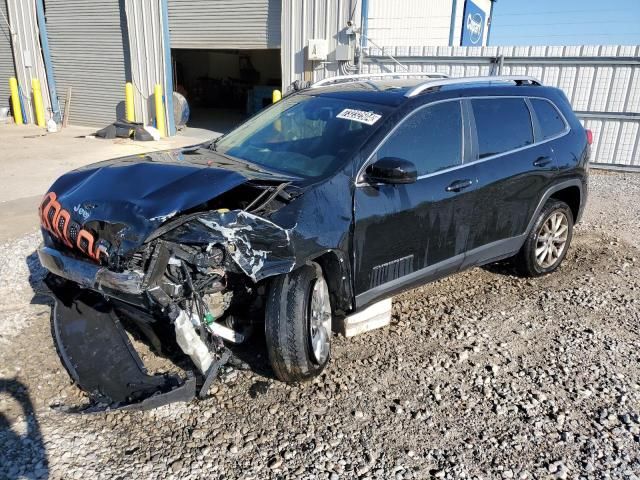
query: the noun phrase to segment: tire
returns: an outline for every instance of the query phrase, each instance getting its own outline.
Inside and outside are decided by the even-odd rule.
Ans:
[[[533,227],[521,249],[514,259],[516,268],[523,276],[536,277],[548,274],[554,271],[559,267],[566,255],[572,239],[574,222],[572,211],[566,203],[555,199],[550,199],[537,217]],[[551,233],[549,241],[545,241],[549,236],[547,232]]]
[[[330,359],[331,324],[331,308],[327,286],[320,267],[314,264],[313,266],[306,265],[290,273],[278,277],[271,283],[265,308],[265,334],[268,353],[271,365],[277,377],[284,382],[293,383],[308,380],[320,374]],[[325,307],[321,309],[312,307],[312,304],[317,306],[319,301]],[[329,330],[322,333],[320,329]]]

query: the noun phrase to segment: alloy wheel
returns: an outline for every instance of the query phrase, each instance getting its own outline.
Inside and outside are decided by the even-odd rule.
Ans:
[[[538,232],[535,251],[536,262],[543,269],[549,268],[556,264],[562,256],[566,247],[569,233],[569,222],[566,214],[561,211],[555,211],[545,220]]]
[[[332,318],[328,287],[326,281],[321,276],[315,280],[311,294],[309,309],[309,325],[310,343],[311,349],[314,359],[319,365],[323,365],[328,359],[330,349],[331,321]]]

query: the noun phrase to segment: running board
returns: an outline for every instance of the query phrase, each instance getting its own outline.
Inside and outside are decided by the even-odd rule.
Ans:
[[[390,298],[378,302],[357,313],[348,316],[343,319],[340,331],[347,337],[351,337],[376,329],[381,328],[390,324],[391,319],[392,299]]]

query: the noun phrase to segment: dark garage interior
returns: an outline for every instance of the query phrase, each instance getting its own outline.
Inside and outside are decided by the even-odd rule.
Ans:
[[[280,49],[232,50],[181,49],[173,49],[172,53],[175,90],[185,96],[189,104],[190,114],[189,127],[204,128],[215,131],[224,132],[271,103],[272,91],[281,87]]]

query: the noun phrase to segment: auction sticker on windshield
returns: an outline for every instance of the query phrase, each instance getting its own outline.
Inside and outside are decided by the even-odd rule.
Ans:
[[[381,115],[368,111],[364,111],[352,109],[345,109],[337,115],[337,118],[355,121],[369,125],[373,125],[375,122],[381,118]]]

